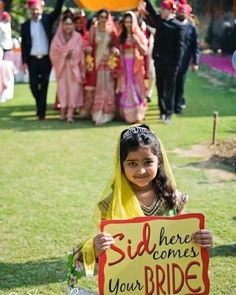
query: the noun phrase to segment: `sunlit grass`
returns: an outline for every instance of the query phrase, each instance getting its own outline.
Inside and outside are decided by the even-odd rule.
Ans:
[[[59,114],[51,109],[55,94],[55,85],[51,84],[49,95],[48,121],[42,122],[35,120],[34,102],[28,89],[28,85],[16,85],[14,99],[0,106],[0,220],[0,294],[9,294],[15,292],[14,294],[25,294],[31,290],[31,294],[64,294],[66,285],[66,255],[75,244],[87,237],[95,231],[95,227],[90,220],[92,209],[113,170],[113,155],[119,132],[128,125],[118,121],[96,128],[90,121],[79,121],[69,124],[58,120]],[[220,181],[212,179],[205,169],[192,169],[188,164],[201,159],[181,157],[173,152],[174,148],[188,149],[195,144],[210,142],[212,137],[213,111],[219,111],[220,117],[217,136],[217,141],[235,135],[236,127],[236,95],[226,87],[211,86],[206,79],[190,74],[187,84],[187,109],[182,116],[174,116],[172,125],[166,126],[159,121],[154,97],[146,117],[146,122],[160,135],[168,152],[175,176],[180,188],[189,194],[190,198],[187,211],[202,212],[206,214],[207,226],[213,233],[216,245],[211,252],[210,276],[211,280],[211,295],[236,295],[236,230],[235,181]],[[96,291],[96,278],[92,280],[82,279],[82,285]]]

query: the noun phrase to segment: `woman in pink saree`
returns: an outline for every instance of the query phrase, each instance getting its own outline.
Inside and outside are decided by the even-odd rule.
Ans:
[[[147,108],[145,99],[146,95],[144,79],[145,79],[144,66],[144,60],[143,58],[148,49],[146,37],[139,27],[135,13],[131,11],[127,11],[123,17],[121,25],[121,31],[119,37],[120,60],[121,64],[121,68],[120,75],[118,79],[119,107],[119,111],[121,118],[125,120],[127,123],[132,124],[140,122],[144,120],[146,108]]]
[[[63,120],[67,119],[68,122],[73,122],[74,110],[78,107],[83,107],[83,96],[84,70],[84,43],[81,35],[74,30],[73,18],[73,14],[67,11],[62,16],[61,22],[53,39],[50,50],[50,56],[55,72],[57,83],[57,92],[61,109],[61,114],[60,119]]]
[[[100,125],[110,121],[115,117],[115,82],[112,70],[109,66],[109,59],[112,53],[117,53],[118,49],[114,47],[117,42],[117,37],[115,32],[115,28],[111,20],[111,17],[107,10],[103,9],[97,12],[97,20],[90,30],[89,35],[89,46],[87,49],[87,54],[91,54],[93,61],[93,69],[88,72],[86,79],[86,87],[85,85],[86,95],[85,106],[83,114],[85,117],[89,112],[92,116],[92,120],[96,125]]]

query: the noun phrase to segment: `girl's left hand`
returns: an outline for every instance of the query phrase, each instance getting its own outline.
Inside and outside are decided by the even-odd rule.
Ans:
[[[213,244],[213,239],[211,234],[208,230],[204,229],[202,229],[192,234],[192,240],[194,243],[198,243],[201,247],[207,249],[212,248]]]

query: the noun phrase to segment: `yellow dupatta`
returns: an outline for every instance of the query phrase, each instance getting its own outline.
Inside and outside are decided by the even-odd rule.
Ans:
[[[113,177],[109,180],[105,189],[93,213],[92,218],[95,224],[99,225],[102,218],[103,219],[109,220],[120,219],[127,219],[135,217],[139,217],[144,216],[143,212],[132,188],[122,171],[120,160],[120,145],[121,137],[120,135],[117,145],[115,155],[114,169],[114,173]],[[86,275],[89,276],[94,274],[94,272],[96,261],[94,250],[93,242],[93,238],[91,238],[83,245],[82,249],[84,266]],[[176,188],[176,184],[169,163],[165,150],[159,138],[157,137],[160,144],[160,147],[163,158],[164,169],[166,174],[170,180],[172,184],[172,186]],[[127,131],[131,131],[138,132],[141,125],[135,125],[130,127]],[[149,132],[153,133],[151,130]]]

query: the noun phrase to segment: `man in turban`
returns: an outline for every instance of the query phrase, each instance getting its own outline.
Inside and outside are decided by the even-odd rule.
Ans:
[[[160,117],[166,124],[171,123],[171,117],[174,111],[174,101],[176,77],[181,64],[183,53],[184,31],[178,20],[176,20],[175,15],[176,6],[174,1],[166,0],[161,3],[161,14],[157,13],[152,5],[150,0],[144,0],[146,5],[144,13],[146,17],[147,22],[156,29],[154,40],[154,45],[152,57],[153,57],[155,66],[158,95],[158,100],[160,111]]]
[[[184,30],[184,52],[182,62],[179,70],[177,74],[176,82],[175,97],[175,113],[180,114],[184,108],[185,108],[186,104],[184,96],[184,86],[188,69],[190,64],[193,72],[195,72],[198,70],[198,66],[200,59],[200,55],[198,35],[197,29],[194,23],[189,19],[192,12],[192,8],[188,3],[178,4],[177,10],[176,17],[180,22]]]
[[[60,15],[62,10],[63,0],[57,0],[54,10],[49,14],[43,13],[44,1],[38,0],[27,0],[28,7],[32,17],[22,24],[21,31],[22,41],[21,45],[22,53],[22,59],[24,70],[28,70],[29,74],[29,78],[30,88],[36,102],[36,113],[39,120],[44,120],[46,113],[46,106],[47,92],[51,67],[51,63],[49,57],[49,48],[52,37],[52,27],[53,25]]]

